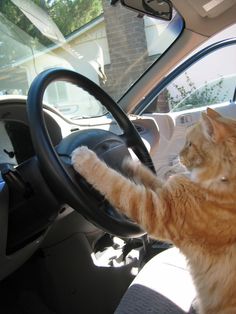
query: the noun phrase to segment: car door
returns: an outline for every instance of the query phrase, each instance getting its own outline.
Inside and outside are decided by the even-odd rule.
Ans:
[[[212,107],[224,116],[236,118],[235,87],[236,89],[236,42],[234,39],[229,46],[229,41],[222,45],[222,42],[214,43],[215,49],[212,45],[203,48],[173,71],[174,72],[164,79],[168,82],[144,110],[143,115],[151,117],[156,121],[159,128],[160,137],[158,147],[155,152],[152,152],[152,157],[159,176],[166,176],[183,170],[178,160],[178,154],[184,143],[185,137],[186,129],[198,121],[202,112],[208,107]],[[172,76],[176,77],[172,80],[167,79]]]

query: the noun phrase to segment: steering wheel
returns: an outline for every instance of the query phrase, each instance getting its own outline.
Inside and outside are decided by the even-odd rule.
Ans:
[[[61,203],[69,205],[98,227],[109,233],[124,237],[139,237],[145,233],[138,225],[119,213],[72,168],[70,160],[70,156],[73,150],[81,145],[85,145],[97,153],[98,156],[105,161],[108,165],[121,171],[121,165],[123,158],[129,155],[128,147],[133,150],[141,162],[147,165],[151,170],[155,172],[151,158],[142,140],[133,124],[122,110],[109,95],[93,82],[82,75],[70,70],[58,68],[54,68],[42,72],[36,77],[32,83],[28,94],[27,103],[27,108],[29,124],[33,143],[41,172],[44,178]],[[98,129],[82,130],[74,132],[62,140],[60,144],[54,148],[49,136],[44,120],[43,107],[43,99],[44,93],[48,85],[56,81],[62,81],[69,82],[83,89],[96,98],[112,115],[124,133],[120,136],[111,132]]]

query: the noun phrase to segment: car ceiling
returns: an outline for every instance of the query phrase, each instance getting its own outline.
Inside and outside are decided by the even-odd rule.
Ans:
[[[185,21],[185,25],[186,29],[187,29],[204,36],[209,37],[215,34],[219,31],[235,22],[236,10],[236,1],[234,0],[172,0],[172,2],[177,11],[181,14]]]

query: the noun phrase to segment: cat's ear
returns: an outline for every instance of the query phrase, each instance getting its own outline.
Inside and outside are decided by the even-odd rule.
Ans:
[[[220,114],[211,108],[209,107],[207,107],[206,112],[208,117],[213,118],[211,119],[216,119],[222,117]]]
[[[208,107],[207,113],[203,112],[201,118],[200,122],[203,128],[203,131],[207,139],[211,140],[212,142],[217,143],[224,139],[227,134],[227,131],[225,126],[219,118],[220,117],[222,117],[218,113],[211,109],[209,112],[210,107],[209,109]]]

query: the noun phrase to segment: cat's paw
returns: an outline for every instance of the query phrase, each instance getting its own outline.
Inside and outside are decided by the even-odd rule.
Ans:
[[[77,148],[72,152],[71,157],[71,163],[75,170],[82,174],[87,167],[89,166],[89,162],[93,159],[96,158],[96,154],[87,147],[86,146],[82,146]]]
[[[139,166],[140,162],[132,160],[132,159],[128,157],[127,159],[126,157],[122,163],[122,168],[124,172],[126,175],[126,176],[130,177],[134,177],[137,171],[137,169]]]

